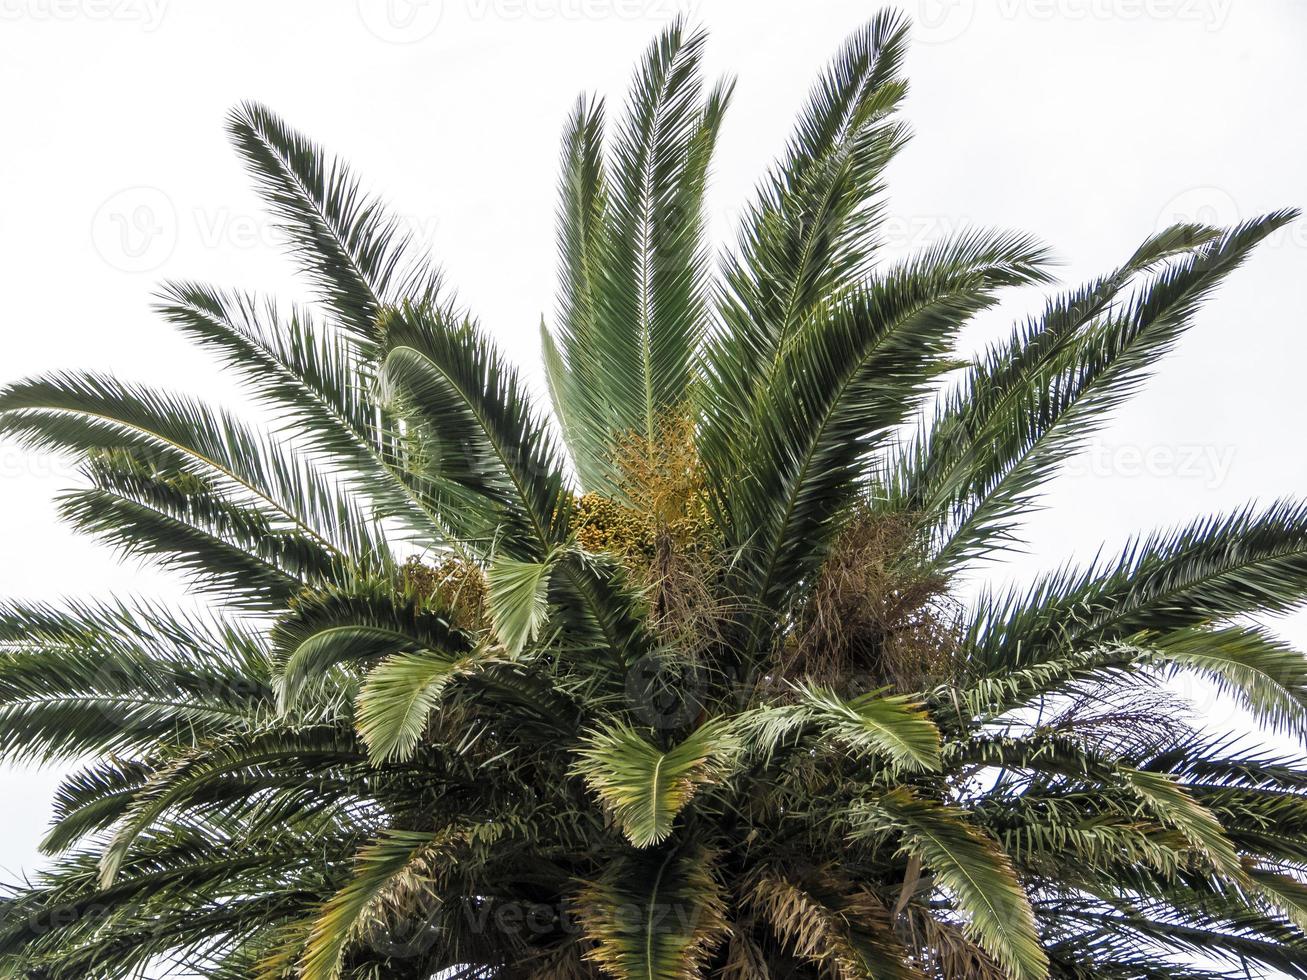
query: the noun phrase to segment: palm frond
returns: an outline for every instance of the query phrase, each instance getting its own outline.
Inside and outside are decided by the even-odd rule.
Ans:
[[[195,473],[221,483],[230,494],[266,511],[273,528],[292,528],[332,555],[347,553],[374,560],[380,545],[367,520],[337,481],[315,470],[301,457],[226,413],[186,397],[122,383],[105,376],[85,373],[52,375],[11,385],[0,393],[0,430],[30,447],[83,455],[99,450],[127,450],[166,470]]]
[[[535,640],[548,617],[549,609],[548,597],[550,580],[554,570],[552,559],[541,562],[522,562],[500,557],[490,564],[486,573],[488,603],[495,631],[500,641],[511,654],[518,654],[528,642]]]
[[[836,518],[850,501],[867,458],[892,429],[902,423],[943,365],[952,340],[971,315],[991,304],[999,287],[1041,279],[1045,251],[1027,237],[974,232],[938,245],[838,300],[794,339],[771,386],[761,395],[765,407],[759,431],[752,432],[749,463],[737,480],[710,458],[709,471],[723,494],[729,544],[739,550],[740,592],[769,609],[780,609],[790,600],[793,587],[808,576],[822,558]]]
[[[366,496],[377,516],[394,520],[421,545],[432,546],[441,542],[427,503],[398,466],[374,392],[371,368],[361,362],[351,346],[314,321],[309,310],[297,309],[287,318],[271,302],[261,303],[252,295],[225,293],[196,283],[171,283],[161,290],[156,309],[196,343],[212,350],[273,409],[282,428],[322,459],[329,459],[352,489]]]
[[[1048,959],[1041,945],[1029,900],[1006,855],[959,811],[918,797],[906,788],[893,790],[871,802],[859,816],[858,835],[889,830],[901,835],[903,850],[916,855],[934,874],[939,884],[951,893],[960,909],[969,914],[968,934],[1016,978],[1041,978],[1048,975]]]
[[[598,879],[584,884],[576,898],[584,935],[594,944],[586,957],[619,980],[694,980],[705,960],[725,937],[727,927],[723,917],[724,895],[714,876],[712,854],[703,852],[656,852],[629,854],[613,862]]]
[[[331,591],[303,597],[291,614],[282,618],[272,630],[271,637],[280,668],[277,693],[284,712],[295,706],[304,691],[338,664],[347,663],[368,663],[390,654],[425,650],[457,657],[468,654],[474,645],[471,638],[452,624],[445,611],[425,605],[412,596],[396,596],[381,583],[357,583],[351,591]]]
[[[723,289],[718,308],[721,324],[707,347],[704,443],[711,455],[732,456],[742,437],[738,419],[769,384],[769,373],[779,366],[787,341],[813,313],[856,284],[869,270],[883,209],[878,200],[884,168],[906,141],[907,129],[890,118],[907,91],[899,74],[908,28],[900,14],[886,10],[852,36],[814,86],[786,154],[759,189],[758,199],[746,212],[737,253],[723,258]]]
[[[341,161],[334,159],[263,106],[246,102],[232,111],[228,125],[231,137],[247,163],[259,189],[324,304],[365,355],[375,354],[378,342],[377,327],[383,306],[406,301],[421,305],[437,301],[440,278],[416,253],[415,244],[400,222],[385,212],[380,202],[362,192],[358,180]]]
[[[394,760],[403,761],[410,756],[425,731],[428,718],[446,687],[460,676],[477,668],[478,664],[474,657],[454,657],[426,650],[394,654],[379,662],[368,672],[357,696],[355,719],[359,735],[368,748],[369,757],[378,765]]]
[[[702,786],[721,778],[736,752],[736,743],[728,724],[714,723],[702,726],[666,752],[659,749],[632,727],[617,724],[592,732],[583,740],[573,769],[612,813],[633,845],[643,848],[658,844],[670,835],[676,818]]]
[[[1307,596],[1307,507],[1286,500],[1261,510],[1248,507],[1230,514],[1201,519],[1173,531],[1159,532],[1132,540],[1118,558],[1079,570],[1069,567],[1042,577],[1030,588],[981,598],[966,630],[969,666],[980,675],[1021,668],[1060,656],[1064,652],[1127,639],[1143,631],[1162,633],[1225,622],[1252,612],[1286,612],[1298,608]]]
[[[943,567],[953,566],[1005,543],[1041,486],[1105,422],[1110,412],[1138,390],[1158,360],[1171,350],[1192,321],[1200,305],[1264,238],[1297,216],[1291,211],[1279,211],[1239,224],[1212,241],[1204,230],[1172,232],[1171,243],[1183,249],[1178,258],[1122,302],[1115,301],[1115,288],[1167,252],[1153,238],[1119,274],[1054,303],[1040,322],[1019,329],[1007,345],[988,352],[937,416],[919,467],[935,468],[931,439],[944,455],[940,482],[930,490],[904,488],[906,507],[923,510],[938,522],[935,560]]]
[[[270,669],[260,645],[241,631],[202,619],[171,614],[147,604],[70,604],[64,608],[8,602],[0,610],[0,749],[9,761],[48,761],[131,751],[169,743],[193,745],[197,739],[246,726],[271,706]]]

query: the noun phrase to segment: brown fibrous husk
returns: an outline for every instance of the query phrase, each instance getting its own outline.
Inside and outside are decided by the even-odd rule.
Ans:
[[[921,691],[951,672],[959,642],[960,606],[950,595],[946,578],[925,570],[917,540],[917,525],[910,514],[881,513],[860,503],[845,521],[789,635],[781,645],[778,674],[781,678],[802,679],[842,689],[846,687],[889,686],[904,692]]]

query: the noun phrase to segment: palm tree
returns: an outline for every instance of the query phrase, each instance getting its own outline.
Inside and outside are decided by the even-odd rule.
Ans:
[[[210,978],[890,978],[1217,978],[1273,969],[1307,978],[1307,762],[1189,725],[1165,680],[1178,671],[1206,677],[1272,729],[1307,737],[1307,660],[1248,617],[1298,608],[1307,597],[1307,505],[1288,501],[1207,518],[1135,539],[1122,554],[961,605],[957,577],[1011,546],[1041,485],[1139,385],[1226,276],[1292,214],[1278,211],[1226,229],[1181,224],[1150,237],[1115,271],[1053,297],[1005,341],[959,361],[957,332],[1011,287],[1048,282],[1046,249],[1024,235],[970,230],[897,262],[881,256],[883,172],[902,144],[904,21],[886,12],[852,37],[818,81],[788,145],[744,214],[737,243],[716,261],[705,240],[704,184],[731,85],[702,82],[703,35],[673,23],[643,56],[621,121],[606,135],[604,103],[582,98],[565,128],[559,213],[561,282],[555,325],[540,332],[553,417],[534,408],[526,383],[348,170],[257,104],[234,110],[229,130],[317,295],[313,310],[179,282],[161,290],[161,315],[228,366],[270,411],[260,425],[190,398],[88,373],[18,382],[0,393],[0,430],[30,447],[76,455],[86,479],[60,501],[65,519],[122,551],[180,571],[211,601],[202,613],[128,600],[0,607],[0,750],[8,762],[77,763],[57,794],[47,870],[11,889],[0,926],[0,976],[77,980],[173,971]]]

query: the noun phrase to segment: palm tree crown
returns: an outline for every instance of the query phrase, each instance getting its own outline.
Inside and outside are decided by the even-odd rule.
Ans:
[[[161,289],[161,315],[223,362],[271,411],[262,426],[188,397],[92,374],[56,374],[0,391],[0,431],[28,446],[78,456],[86,479],[60,501],[64,518],[122,551],[178,570],[214,601],[201,615],[140,601],[0,605],[0,750],[7,761],[77,762],[56,796],[47,870],[9,893],[0,927],[0,975],[61,980],[139,976],[146,969],[212,978],[879,978],[1212,978],[1268,969],[1307,978],[1307,764],[1185,726],[1164,680],[1179,670],[1207,677],[1272,729],[1307,737],[1307,660],[1247,617],[1298,608],[1307,597],[1307,505],[1285,500],[1137,537],[1122,554],[961,605],[955,576],[1012,545],[1037,491],[1179,339],[1203,301],[1290,212],[1275,212],[1225,229],[1180,224],[1152,236],[1110,273],[1062,293],[979,356],[957,358],[958,331],[1011,287],[1049,282],[1047,250],[1026,235],[969,230],[893,263],[882,257],[883,173],[904,142],[903,20],[885,12],[853,36],[818,80],[788,144],[743,215],[737,242],[717,258],[705,240],[704,186],[731,86],[702,81],[703,35],[675,22],[646,51],[616,126],[598,99],[580,99],[567,124],[562,154],[557,317],[540,332],[553,416],[538,411],[521,376],[349,170],[257,104],[235,109],[229,130],[318,298],[310,310],[185,282]]]

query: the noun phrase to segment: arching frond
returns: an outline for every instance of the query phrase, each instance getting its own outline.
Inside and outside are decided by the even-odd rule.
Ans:
[[[247,102],[232,111],[228,125],[231,137],[247,163],[258,187],[322,300],[365,355],[375,354],[378,342],[377,327],[383,306],[406,301],[421,304],[436,302],[440,278],[417,254],[416,244],[399,220],[387,214],[377,200],[363,193],[358,180],[341,161],[334,159],[263,106]]]

